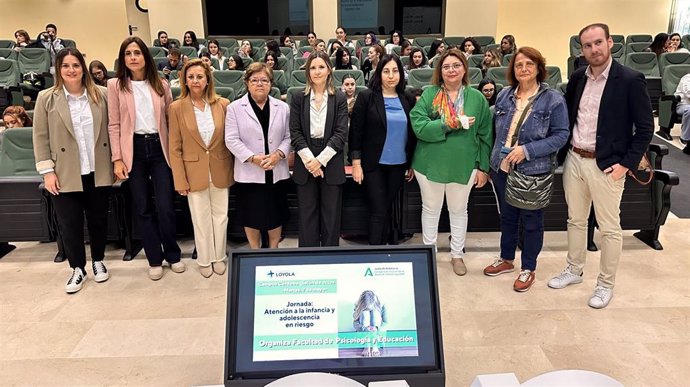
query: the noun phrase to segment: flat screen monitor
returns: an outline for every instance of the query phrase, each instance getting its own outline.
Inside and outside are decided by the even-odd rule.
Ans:
[[[319,372],[336,373],[364,383],[372,381],[405,379],[412,387],[420,386],[429,387],[444,385],[443,355],[434,248],[429,246],[382,246],[254,250],[237,250],[232,252],[228,291],[225,379],[226,385],[262,386],[271,381],[289,375],[304,372]]]

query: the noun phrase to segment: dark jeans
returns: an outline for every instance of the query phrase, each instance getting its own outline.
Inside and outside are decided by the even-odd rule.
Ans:
[[[63,242],[63,247],[71,268],[85,268],[86,262],[84,239],[84,216],[86,216],[90,243],[91,257],[93,261],[103,261],[107,235],[107,223],[109,200],[111,187],[95,187],[94,180],[94,173],[87,175],[82,175],[83,192],[68,192],[53,196],[53,200],[60,236]]]
[[[514,207],[506,203],[504,199],[507,174],[502,171],[496,172],[491,169],[491,176],[499,202],[501,215],[501,247],[500,258],[512,261],[515,257],[515,251],[518,244],[519,234],[519,223],[522,222],[522,227],[524,235],[521,257],[522,264],[521,268],[533,271],[537,270],[536,269],[537,258],[543,246],[544,229],[543,222],[543,209],[537,210],[525,210]]]
[[[369,228],[369,243],[372,245],[382,245],[388,243],[391,220],[391,208],[403,184],[406,167],[403,165],[389,165],[379,164],[377,168],[372,171],[365,172],[363,182],[367,192],[370,213]]]
[[[150,266],[161,266],[164,259],[172,264],[180,261],[181,252],[176,240],[176,218],[173,203],[174,188],[171,170],[166,162],[158,135],[142,135],[134,134],[133,151],[133,165],[128,177],[135,211],[141,234],[143,247]]]

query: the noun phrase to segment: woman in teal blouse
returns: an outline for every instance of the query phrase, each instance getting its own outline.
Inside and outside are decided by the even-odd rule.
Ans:
[[[479,188],[487,184],[491,148],[493,144],[492,131],[492,118],[487,101],[479,91],[469,86],[468,65],[463,53],[456,49],[445,50],[441,56],[432,78],[432,87],[426,88],[421,97],[410,113],[412,128],[418,140],[413,159],[412,166],[420,187],[422,199],[422,220],[423,240],[425,244],[436,245],[439,219],[445,195],[450,216],[451,234],[451,262],[456,275],[465,275],[467,270],[463,261],[465,239],[467,227],[467,204],[472,185]]]

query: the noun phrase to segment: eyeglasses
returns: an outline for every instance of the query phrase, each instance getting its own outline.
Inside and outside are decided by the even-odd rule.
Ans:
[[[446,64],[442,66],[442,70],[445,71],[450,71],[452,67],[452,69],[457,71],[463,67],[463,65],[461,62],[457,62],[457,63],[450,64]]]
[[[249,83],[253,85],[264,84],[269,84],[270,82],[270,80],[265,78],[261,79],[251,78],[250,80],[249,78]]]

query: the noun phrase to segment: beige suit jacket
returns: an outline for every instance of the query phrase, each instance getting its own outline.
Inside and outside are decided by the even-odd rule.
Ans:
[[[35,105],[34,118],[33,144],[37,171],[53,168],[58,178],[60,186],[60,192],[74,192],[83,190],[81,178],[81,168],[78,145],[74,132],[69,106],[63,88],[50,88],[40,92]],[[94,180],[96,186],[110,186],[114,183],[108,128],[107,94],[105,88],[98,86],[98,90],[104,99],[99,106],[90,100],[90,105],[93,118],[94,140],[95,176]]]
[[[170,162],[173,173],[175,189],[179,191],[188,190],[193,192],[207,189],[209,185],[209,175],[214,186],[218,188],[227,188],[234,184],[233,173],[234,158],[225,145],[224,138],[224,128],[226,111],[229,101],[223,97],[210,105],[215,127],[210,143],[206,146],[199,133],[193,106],[190,97],[174,101],[170,106],[168,111],[169,123],[169,154]]]

